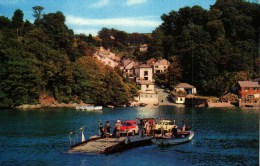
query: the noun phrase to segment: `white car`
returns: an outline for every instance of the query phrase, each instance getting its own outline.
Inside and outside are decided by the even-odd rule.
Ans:
[[[169,120],[159,120],[155,125],[155,129],[153,130],[157,130],[170,131],[173,129],[171,128],[177,128],[177,125],[175,125],[175,121]]]

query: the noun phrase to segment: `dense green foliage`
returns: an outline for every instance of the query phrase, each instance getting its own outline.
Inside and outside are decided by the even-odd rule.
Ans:
[[[126,83],[123,80],[115,70],[104,65],[91,58],[95,50],[92,37],[87,38],[80,35],[75,36],[72,31],[65,24],[65,16],[60,12],[52,13],[41,15],[43,7],[37,6],[33,8],[36,19],[34,25],[27,21],[23,22],[23,14],[21,10],[16,10],[11,20],[5,17],[0,17],[0,69],[1,67],[0,76],[1,80],[0,87],[0,106],[14,106],[24,104],[31,104],[38,103],[41,96],[46,96],[53,97],[59,102],[82,102],[97,104],[116,104],[114,105],[126,104],[136,93],[136,88],[132,84]]]
[[[200,94],[213,95],[221,95],[234,86],[238,80],[250,79],[259,76],[260,59],[259,55],[260,5],[239,0],[218,0],[208,11],[198,6],[188,7],[162,15],[163,23],[150,34],[127,33],[119,30],[102,28],[97,37],[87,36],[83,34],[75,35],[65,24],[65,16],[61,12],[42,14],[44,8],[40,6],[33,7],[35,20],[34,24],[23,20],[23,12],[17,9],[11,19],[0,15],[0,106],[14,106],[22,104],[31,104],[39,102],[40,96],[48,96],[53,97],[60,102],[78,102],[82,101],[87,103],[120,105],[126,103],[136,95],[136,87],[122,78],[120,72],[102,64],[91,57],[99,45],[109,48],[122,57],[132,58],[140,61],[144,61],[152,57],[157,58],[167,58],[171,63],[168,73],[157,75],[156,79],[159,83],[167,84],[171,87],[180,82],[187,82],[196,86]],[[149,44],[149,50],[145,52],[139,52],[139,46],[144,43]]]
[[[123,78],[119,76],[119,74],[114,70],[111,67],[102,65],[99,61],[94,58],[85,56],[84,57],[78,58],[73,65],[73,74],[75,78],[75,82],[74,86],[75,92],[77,96],[81,96],[81,99],[88,103],[111,104],[116,105],[126,104],[129,98],[133,98],[136,93],[135,88],[130,84],[123,82]]]
[[[234,86],[237,80],[251,79],[259,75],[259,32],[260,5],[244,2],[241,0],[227,0],[229,1],[218,0],[208,11],[198,6],[188,7],[182,8],[178,11],[172,11],[168,14],[162,15],[163,23],[152,34],[153,38],[151,42],[151,54],[156,51],[165,58],[172,57],[178,62],[177,64],[173,61],[172,67],[168,78],[175,78],[169,82],[171,86],[176,84],[179,80],[190,83],[196,86],[201,94],[212,95],[221,95]]]
[[[148,34],[130,33],[129,33],[122,31],[121,31],[114,29],[103,28],[98,32],[98,36],[101,40],[101,45],[106,48],[112,48],[115,53],[116,53],[123,58],[129,58],[141,61],[145,61],[149,56],[148,52],[144,52],[144,53],[139,52],[139,48],[141,44],[147,44],[150,42],[151,38],[152,37]]]

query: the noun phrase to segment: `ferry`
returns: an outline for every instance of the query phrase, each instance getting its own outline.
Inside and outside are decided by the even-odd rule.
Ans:
[[[175,145],[191,141],[194,135],[194,132],[185,130],[187,129],[184,124],[182,130],[177,128],[179,127],[175,123],[175,121],[161,119],[156,123],[155,118],[144,118],[142,119],[138,118],[135,120],[129,120],[123,121],[119,120],[115,121],[115,124],[118,123],[121,125],[120,130],[112,133],[101,133],[107,131],[102,127],[100,130],[100,134],[92,136],[86,141],[83,131],[83,126],[81,129],[80,127],[82,137],[81,142],[77,143],[77,141],[72,139],[74,138],[79,139],[78,135],[80,132],[72,132],[69,134],[70,144],[71,145],[68,151],[70,153],[83,153],[108,154],[121,151],[135,147],[155,144],[161,146],[171,145]],[[151,132],[144,128],[149,122],[151,128]],[[73,138],[73,133],[77,134]]]

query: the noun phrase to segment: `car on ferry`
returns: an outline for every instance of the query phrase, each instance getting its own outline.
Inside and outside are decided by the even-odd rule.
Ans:
[[[123,121],[122,124],[121,129],[120,127],[121,134],[125,134],[130,133],[128,134],[134,135],[138,134],[139,128],[136,121],[134,120],[126,120],[128,121]]]

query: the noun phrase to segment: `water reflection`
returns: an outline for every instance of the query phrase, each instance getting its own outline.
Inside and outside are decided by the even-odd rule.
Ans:
[[[259,111],[252,110],[230,109],[185,108],[161,106],[152,108],[144,107],[131,107],[123,108],[105,109],[101,112],[97,112],[77,111],[73,109],[46,109],[30,111],[22,111],[0,110],[0,165],[123,165],[163,165],[202,165],[257,165],[259,161]],[[98,121],[114,120],[119,119],[134,119],[138,117],[144,118],[155,117],[162,117],[168,119],[176,119],[176,124],[182,124],[183,120],[188,118],[195,133],[194,139],[188,143],[176,146],[161,148],[154,145],[150,146],[135,148],[123,152],[110,155],[99,155],[71,154],[63,153],[68,148],[69,142],[68,136],[69,132],[77,130],[84,125],[86,138],[98,131]]]

